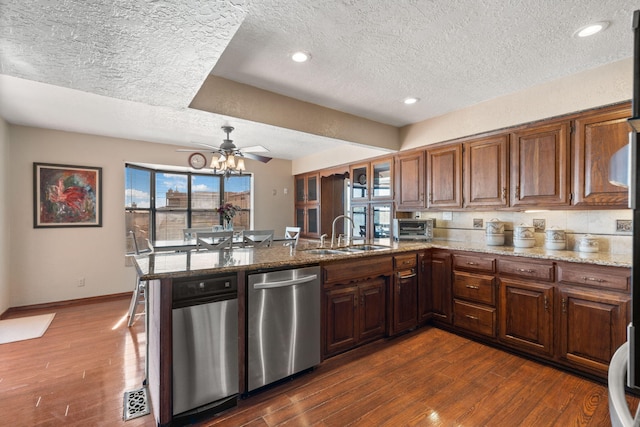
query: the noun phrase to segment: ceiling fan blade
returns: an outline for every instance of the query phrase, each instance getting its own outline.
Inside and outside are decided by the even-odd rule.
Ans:
[[[258,153],[265,153],[270,151],[265,147],[260,145],[254,145],[256,146],[243,147],[239,149],[243,152]]]
[[[265,163],[269,162],[272,158],[255,154],[246,152],[243,152],[243,156],[249,159],[257,160],[261,162]]]

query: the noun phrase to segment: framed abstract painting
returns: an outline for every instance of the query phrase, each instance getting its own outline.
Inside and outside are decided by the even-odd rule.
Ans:
[[[102,182],[102,168],[39,163],[34,163],[34,228],[63,227],[102,227],[102,196],[101,192]]]

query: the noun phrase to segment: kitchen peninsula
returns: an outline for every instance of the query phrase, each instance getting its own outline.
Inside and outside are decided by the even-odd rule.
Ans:
[[[237,278],[239,394],[246,392],[246,285],[248,273],[312,266],[320,266],[322,279],[321,306],[321,355],[324,359],[380,338],[390,337],[429,323],[439,327],[604,381],[610,356],[625,339],[624,331],[629,317],[629,282],[631,257],[603,253],[583,254],[571,251],[550,251],[539,248],[526,249],[447,241],[393,243],[386,240],[387,249],[317,254],[310,250],[299,249],[291,253],[289,247],[278,246],[262,249],[240,248],[234,250],[158,253],[135,257],[140,279],[148,281],[147,306],[148,332],[148,387],[155,418],[159,425],[174,424],[172,385],[172,303],[174,282],[231,275]],[[517,317],[529,312],[538,321],[534,328]],[[602,337],[598,343],[588,342],[585,337]],[[584,316],[589,316],[589,325],[584,325]]]

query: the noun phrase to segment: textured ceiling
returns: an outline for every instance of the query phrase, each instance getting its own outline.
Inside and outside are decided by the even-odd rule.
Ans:
[[[218,0],[214,1],[112,0],[0,0],[0,114],[11,123],[165,143],[186,144],[193,141],[218,144],[223,137],[219,127],[226,123],[236,127],[233,137],[239,146],[264,145],[274,158],[295,159],[344,142],[187,108],[208,73],[395,126],[413,123],[571,74],[632,56],[631,16],[636,7],[631,1],[597,0],[566,1],[430,0],[359,1],[353,0]],[[607,31],[585,40],[571,37],[576,28],[599,19],[611,21]],[[287,55],[297,49],[307,50],[314,56],[308,64],[293,64]],[[423,101],[409,108],[399,102],[406,96],[419,96]]]

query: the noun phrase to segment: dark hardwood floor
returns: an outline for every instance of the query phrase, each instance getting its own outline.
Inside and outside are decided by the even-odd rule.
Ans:
[[[543,426],[610,426],[606,386],[469,340],[432,327],[426,327],[396,339],[380,341],[327,360],[312,372],[239,401],[238,406],[199,426]],[[43,338],[0,345],[0,426],[155,426],[151,415],[123,421],[123,393],[141,387],[144,374],[144,325],[140,318],[131,329],[126,327],[127,298],[82,305],[29,310],[11,313],[7,318],[55,312],[56,316]],[[636,408],[639,399],[628,395],[629,406]]]

